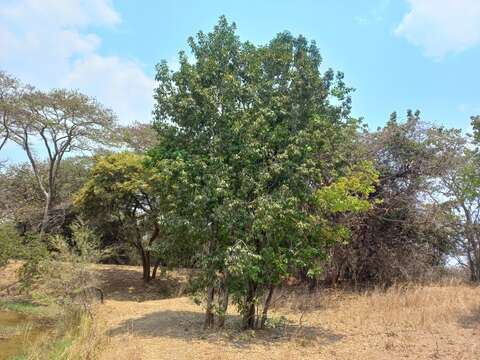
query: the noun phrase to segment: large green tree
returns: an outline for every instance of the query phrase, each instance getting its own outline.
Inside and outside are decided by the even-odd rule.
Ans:
[[[155,126],[159,135],[159,144],[150,154],[152,164],[161,172],[175,164],[177,178],[182,185],[172,192],[173,210],[168,213],[170,223],[188,225],[191,237],[203,245],[198,265],[201,269],[198,285],[206,301],[205,328],[213,327],[215,309],[219,315],[219,325],[223,326],[224,316],[230,297],[243,315],[243,327],[252,328],[264,325],[273,290],[293,269],[304,268],[314,274],[318,258],[324,257],[328,246],[347,237],[346,229],[333,223],[334,214],[351,211],[362,211],[368,206],[363,197],[373,190],[375,172],[366,164],[351,168],[344,155],[355,134],[358,122],[349,117],[351,89],[343,83],[343,75],[330,70],[320,71],[321,58],[315,43],[309,43],[303,36],[295,37],[287,32],[279,33],[268,45],[256,46],[248,42],[241,42],[235,31],[235,26],[222,17],[211,33],[200,32],[188,41],[194,61],[190,61],[186,53],[180,52],[180,69],[172,72],[165,62],[158,65],[155,116]],[[261,300],[265,295],[262,313],[258,316]]]

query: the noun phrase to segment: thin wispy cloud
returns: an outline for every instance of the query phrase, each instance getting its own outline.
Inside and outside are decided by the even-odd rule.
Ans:
[[[364,14],[355,16],[354,21],[361,25],[366,25],[380,22],[384,20],[384,15],[386,11],[390,4],[391,0],[376,0],[378,1],[372,2],[373,6],[369,8],[368,12]]]
[[[426,56],[438,59],[440,59],[448,54],[461,52],[480,44],[480,1],[476,0],[409,0],[410,10],[403,18],[395,30],[396,35],[406,38],[411,43],[421,48]]]

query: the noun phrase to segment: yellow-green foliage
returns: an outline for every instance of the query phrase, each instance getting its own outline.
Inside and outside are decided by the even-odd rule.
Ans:
[[[320,209],[333,213],[347,212],[360,212],[369,210],[372,205],[368,198],[369,195],[375,191],[375,186],[378,182],[378,173],[374,168],[371,162],[365,162],[350,171],[345,176],[341,177],[331,185],[324,187],[317,191],[316,198]]]

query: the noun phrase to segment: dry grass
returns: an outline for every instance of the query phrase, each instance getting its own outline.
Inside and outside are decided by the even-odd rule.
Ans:
[[[229,311],[226,330],[221,332],[202,332],[203,310],[183,295],[187,276],[185,271],[169,273],[167,277],[145,286],[141,279],[141,269],[137,267],[95,265],[105,289],[106,303],[98,307],[97,323],[86,327],[69,347],[73,359],[95,359],[98,353],[100,360],[223,359],[350,359],[455,359],[480,360],[480,288],[455,280],[426,285],[398,285],[385,290],[378,289],[361,292],[324,289],[312,294],[302,291],[282,291],[275,294],[269,330],[255,332],[239,332],[238,327],[239,318],[232,307]]]
[[[313,294],[301,294],[295,293],[279,297],[281,301],[274,307],[279,311],[286,311],[292,313],[307,313],[303,317],[313,318],[317,316],[339,326],[345,326],[351,329],[367,329],[376,332],[390,331],[395,328],[401,331],[409,331],[420,330],[434,332],[441,326],[454,325],[467,314],[471,313],[475,314],[480,304],[479,298],[480,288],[453,280],[448,282],[426,285],[409,284],[392,287],[386,290],[375,289],[360,293],[340,291],[322,290]]]
[[[480,288],[452,280],[430,285],[414,285],[396,286],[386,290],[372,290],[361,293],[344,291],[323,290],[313,294],[302,292],[285,292],[277,294],[271,317],[272,329],[252,333],[238,331],[238,315],[230,308],[226,331],[206,333],[201,330],[203,316],[202,309],[185,297],[168,298],[160,297],[156,299],[150,294],[147,300],[132,301],[128,296],[123,299],[116,294],[113,299],[108,299],[102,310],[103,321],[107,324],[110,341],[101,359],[218,359],[445,359],[480,359]],[[152,295],[160,292],[164,284],[160,280],[150,285]],[[182,276],[172,274],[170,279],[176,278],[183,287]],[[128,281],[140,282],[139,277],[133,277]],[[132,284],[124,283],[124,289],[132,288]]]

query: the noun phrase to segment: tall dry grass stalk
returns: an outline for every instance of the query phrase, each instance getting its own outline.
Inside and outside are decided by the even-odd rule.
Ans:
[[[314,293],[292,293],[284,295],[279,300],[275,307],[280,312],[298,313],[303,322],[317,322],[348,330],[349,332],[364,331],[383,333],[391,331],[407,332],[413,330],[420,330],[435,331],[438,327],[456,325],[463,321],[474,321],[477,316],[480,321],[480,287],[462,283],[455,279],[428,285],[412,284],[396,285],[386,289],[374,289],[361,292],[349,292],[329,290],[325,290]]]
[[[75,309],[71,309],[66,311],[53,333],[48,333],[30,346],[30,350],[26,358],[29,360],[42,360],[46,359],[65,360],[93,360],[98,358],[107,343],[107,338],[105,334],[105,326],[98,321],[94,316],[81,310]]]
[[[478,305],[479,293],[478,288],[468,286],[448,285],[427,286],[413,285],[395,286],[385,291],[377,290],[367,292],[351,302],[351,306],[345,306],[343,313],[337,314],[338,320],[344,322],[348,322],[359,327],[380,328],[377,330],[393,329],[412,330],[423,329],[432,331],[441,326],[449,325],[461,320],[462,316],[474,312]]]

